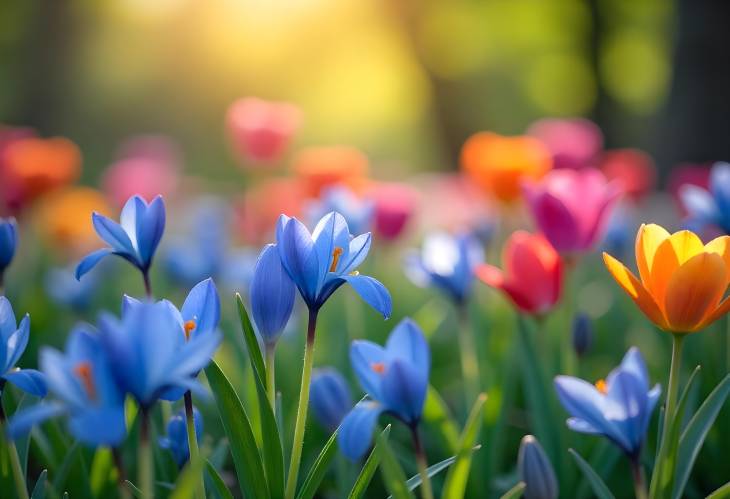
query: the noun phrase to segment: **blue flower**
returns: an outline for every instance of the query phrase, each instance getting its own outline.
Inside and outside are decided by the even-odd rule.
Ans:
[[[77,280],[91,270],[100,260],[109,255],[117,255],[128,261],[140,270],[146,278],[152,260],[165,228],[165,206],[161,197],[157,196],[149,205],[140,196],[134,196],[127,201],[121,212],[119,223],[97,213],[92,213],[92,221],[96,232],[110,247],[97,250],[86,256],[77,266],[76,273]]]
[[[68,307],[78,312],[88,309],[98,289],[99,280],[93,274],[80,281],[75,279],[73,270],[65,268],[54,268],[48,271],[45,281],[45,289],[48,296],[57,304],[64,307]]]
[[[118,446],[126,435],[124,404],[124,394],[117,384],[112,374],[108,358],[98,335],[90,326],[80,325],[72,331],[66,344],[65,353],[47,347],[41,350],[40,357],[41,368],[46,377],[53,401],[36,405],[18,413],[10,420],[8,430],[11,436],[15,438],[26,433],[33,426],[53,417],[68,415],[70,433],[77,439],[90,446]]]
[[[2,277],[6,269],[12,261],[16,250],[17,242],[17,225],[14,218],[0,218],[0,285],[2,285]]]
[[[47,390],[44,376],[36,370],[30,369],[20,369],[15,366],[27,347],[29,338],[30,318],[27,313],[18,326],[10,301],[5,296],[0,296],[0,394],[5,382],[9,382],[26,392],[41,397],[45,396]]]
[[[557,479],[553,468],[542,447],[534,436],[530,435],[526,435],[521,442],[518,455],[518,469],[521,479],[525,483],[524,496],[525,499],[557,499],[559,492]]]
[[[621,364],[609,374],[605,381],[601,380],[595,386],[583,380],[568,376],[556,376],[555,385],[559,399],[565,409],[572,417],[567,420],[568,428],[578,432],[603,435],[624,451],[631,459],[639,456],[652,413],[661,393],[661,387],[657,385],[650,389],[646,365],[638,349],[633,346],[624,357]]]
[[[351,190],[344,186],[338,185],[327,188],[322,194],[320,199],[308,207],[309,216],[308,219],[316,221],[331,212],[336,212],[342,215],[346,221],[350,230],[355,233],[361,233],[370,230],[373,223],[375,212],[375,203],[371,200],[363,200],[357,197]]]
[[[350,234],[348,226],[342,215],[333,212],[322,218],[311,234],[303,224],[296,219],[281,215],[277,227],[277,246],[282,263],[299,290],[310,311],[317,312],[335,290],[347,281],[363,299],[363,300],[387,318],[391,315],[392,304],[390,295],[386,288],[374,278],[359,274],[356,269],[365,259],[369,251],[371,243],[371,234],[367,233],[354,237]]]
[[[591,347],[593,340],[593,326],[590,317],[584,313],[577,313],[573,320],[572,329],[572,343],[575,353],[579,356],[585,355]]]
[[[719,228],[726,234],[730,234],[730,163],[718,162],[713,167],[710,174],[709,191],[694,185],[683,185],[680,191],[680,197],[689,216],[687,222],[690,227],[696,231],[711,227]]]
[[[420,286],[433,286],[441,290],[457,303],[464,303],[469,296],[474,278],[474,268],[484,261],[483,251],[478,239],[470,234],[464,233],[453,236],[448,234],[439,232],[426,236],[420,255],[414,252],[407,255],[405,261],[405,271],[408,277],[416,284]]]
[[[321,368],[314,371],[310,388],[310,401],[314,415],[321,425],[331,432],[338,427],[345,416],[353,408],[353,403],[347,382],[339,372],[333,368]]]
[[[600,245],[602,250],[610,254],[619,257],[623,255],[627,255],[629,251],[633,251],[634,243],[638,225],[636,222],[636,216],[630,208],[625,204],[619,204],[612,212],[607,223],[603,239]]]
[[[184,410],[170,417],[167,426],[167,436],[159,438],[158,442],[161,448],[169,450],[172,454],[175,461],[179,468],[182,468],[189,459],[189,451],[185,413]],[[197,408],[193,407],[193,419],[197,442],[199,442],[203,433],[203,419]]]
[[[430,367],[430,352],[426,340],[418,326],[410,319],[404,319],[395,327],[386,343],[385,348],[365,340],[357,340],[352,343],[350,354],[351,363],[361,386],[366,392],[369,398],[358,403],[343,420],[338,437],[339,445],[345,455],[354,460],[361,458],[369,447],[375,425],[380,414],[386,412],[399,419],[411,428],[415,428],[420,421],[427,392]]]
[[[113,375],[120,387],[135,398],[143,409],[148,409],[157,399],[175,400],[180,398],[185,391],[190,390],[205,396],[205,391],[195,379],[196,374],[209,363],[222,339],[220,332],[209,327],[217,319],[214,313],[209,314],[209,308],[203,306],[203,292],[191,303],[190,310],[198,309],[197,315],[183,307],[182,315],[169,301],[152,302],[127,302],[121,321],[107,313],[100,318],[100,333],[103,344],[108,353]],[[185,320],[186,316],[195,318]]]
[[[268,244],[262,251],[256,264],[250,290],[251,309],[253,318],[258,331],[267,347],[273,347],[286,326],[292,313],[296,289],[293,282],[282,265],[276,245]]]

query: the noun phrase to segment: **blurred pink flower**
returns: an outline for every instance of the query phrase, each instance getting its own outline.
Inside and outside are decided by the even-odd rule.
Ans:
[[[684,204],[680,198],[679,192],[684,185],[694,185],[709,191],[711,167],[712,163],[698,164],[683,163],[676,166],[670,171],[667,181],[667,190],[684,218],[687,214]]]
[[[656,168],[652,159],[647,153],[637,149],[619,149],[604,152],[599,161],[599,167],[609,180],[619,180],[625,193],[634,201],[638,201],[652,191],[656,181]]]
[[[111,201],[119,206],[123,206],[127,199],[136,194],[150,202],[156,195],[169,196],[173,194],[179,183],[180,167],[180,154],[176,146],[170,139],[163,136],[144,136],[134,137],[124,142],[119,148],[116,161],[106,170],[102,179],[103,189]]]
[[[622,192],[619,183],[615,181],[609,182],[600,171],[592,168],[586,168],[579,170],[560,169],[552,171],[538,183],[527,183],[523,186],[528,206],[538,227],[556,250],[564,254],[587,251],[602,237],[604,228],[613,207]]]
[[[377,236],[381,239],[390,241],[400,237],[414,213],[418,198],[417,191],[408,185],[401,183],[374,183],[366,196],[375,202],[375,218],[374,225]]]
[[[276,163],[283,155],[300,124],[301,114],[298,108],[288,103],[267,101],[257,98],[249,97],[237,100],[229,107],[226,117],[226,126],[234,150],[243,162],[244,166],[257,165],[270,165]]]
[[[470,231],[495,222],[496,208],[489,198],[469,178],[461,174],[440,174],[425,176],[423,182],[417,182],[417,189],[423,193],[419,209],[419,218],[427,224],[426,230],[442,229],[449,231],[459,230]]]
[[[527,134],[538,139],[546,145],[553,157],[553,168],[581,168],[589,166],[602,149],[603,143],[603,136],[601,130],[595,123],[583,118],[567,119],[546,118],[536,121],[529,127]]]

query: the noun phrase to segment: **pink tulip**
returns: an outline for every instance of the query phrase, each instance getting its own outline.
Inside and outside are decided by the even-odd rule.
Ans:
[[[527,134],[538,139],[546,145],[553,157],[554,168],[582,168],[590,165],[603,147],[603,138],[600,128],[592,122],[583,118],[573,119],[547,119],[537,120],[529,128]]]
[[[168,197],[173,194],[179,183],[180,155],[174,143],[162,136],[140,136],[127,140],[120,146],[117,159],[105,172],[102,179],[103,189],[111,201],[120,207],[132,196],[136,194],[149,201],[158,195]]]
[[[377,183],[368,193],[367,197],[373,200],[375,204],[375,231],[380,239],[387,240],[394,240],[402,234],[413,214],[417,203],[417,194],[415,190],[407,185],[399,183]]]
[[[236,101],[229,107],[226,118],[226,125],[234,150],[246,164],[269,165],[276,163],[283,155],[300,124],[301,118],[299,109],[288,103],[271,102],[256,98],[243,98]]]
[[[604,228],[614,205],[622,191],[619,182],[608,182],[601,172],[592,168],[577,170],[562,169],[552,171],[538,183],[524,184],[523,187],[529,208],[538,227],[554,247],[561,253],[587,252],[602,237]]]

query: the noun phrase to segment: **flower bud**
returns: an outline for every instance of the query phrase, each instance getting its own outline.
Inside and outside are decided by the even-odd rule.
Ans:
[[[572,328],[572,342],[575,353],[579,356],[583,356],[591,347],[593,340],[593,329],[591,320],[587,314],[579,313],[574,318]]]
[[[349,388],[343,376],[333,368],[321,368],[316,370],[313,375],[310,390],[310,398],[312,410],[319,423],[330,431],[334,431],[353,406]]]
[[[11,262],[14,256],[17,244],[17,226],[14,218],[6,219],[0,218],[0,285],[2,281],[2,275]]]
[[[186,416],[184,411],[180,411],[179,413],[172,416],[168,422],[167,427],[167,436],[159,439],[159,444],[161,448],[169,450],[172,454],[179,468],[182,468],[189,459],[189,451],[186,421]],[[200,441],[203,431],[203,419],[197,408],[193,407],[193,417],[196,439]]]
[[[525,485],[524,495],[525,499],[556,499],[558,496],[558,483],[552,466],[542,447],[534,436],[530,435],[526,435],[521,442],[518,457],[518,468],[520,476]]]
[[[295,285],[282,265],[276,245],[267,245],[262,251],[256,264],[250,289],[251,311],[255,323],[264,343],[268,345],[275,344],[287,324],[292,313],[295,295]]]

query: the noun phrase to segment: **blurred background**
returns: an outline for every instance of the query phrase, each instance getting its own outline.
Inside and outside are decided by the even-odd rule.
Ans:
[[[297,104],[305,117],[297,141],[310,144],[352,144],[369,152],[380,176],[403,170],[456,169],[458,150],[471,132],[487,129],[504,134],[522,133],[530,122],[542,116],[586,116],[602,127],[607,148],[638,147],[652,154],[662,173],[679,162],[704,162],[730,157],[730,98],[730,63],[725,41],[730,8],[726,2],[642,0],[548,1],[372,0],[108,0],[6,0],[0,3],[0,123],[33,127],[43,135],[66,135],[83,150],[83,181],[93,183],[112,160],[117,144],[131,133],[165,133],[181,143],[187,169],[215,180],[236,177],[222,131],[225,109],[235,99],[248,94]]]

